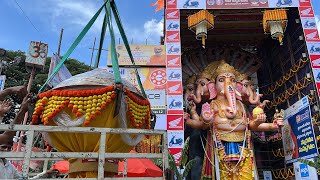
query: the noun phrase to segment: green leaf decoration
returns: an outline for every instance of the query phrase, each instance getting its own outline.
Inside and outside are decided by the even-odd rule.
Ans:
[[[184,170],[182,177],[183,178],[185,178],[187,176],[190,171],[192,167],[198,160],[199,159],[193,159],[187,163]]]
[[[189,143],[190,137],[188,137],[185,141],[185,142],[182,152],[182,157],[179,163],[179,165],[180,169],[184,169],[182,168],[186,165],[188,158],[188,154],[187,156],[189,148]]]

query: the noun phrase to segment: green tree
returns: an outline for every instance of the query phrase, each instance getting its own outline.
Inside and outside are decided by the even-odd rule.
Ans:
[[[2,74],[6,75],[5,88],[9,87],[22,85],[27,83],[30,77],[31,71],[31,67],[26,67],[25,62],[26,56],[24,52],[19,50],[17,51],[7,51],[6,57],[12,61],[8,61],[3,69]],[[45,67],[41,70],[36,70],[36,72],[31,89],[32,93],[36,94],[41,86],[44,84],[47,79],[51,60],[51,57],[47,57]],[[64,63],[69,70],[72,75],[83,73],[89,70],[89,66],[75,59],[70,58]],[[14,104],[13,108],[8,112],[4,118],[4,122],[8,123],[8,122],[14,118],[17,110],[19,102],[19,101],[16,97],[12,96],[12,101],[13,99]],[[20,62],[16,62],[13,60],[20,56],[21,58]],[[29,110],[32,112],[32,109]]]

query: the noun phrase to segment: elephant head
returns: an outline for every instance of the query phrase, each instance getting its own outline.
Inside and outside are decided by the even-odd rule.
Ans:
[[[250,93],[249,92],[250,84],[249,77],[245,74],[241,74],[237,76],[237,88],[238,92],[240,92],[242,100],[246,102],[250,101],[249,100]]]
[[[262,94],[256,94],[256,91],[252,81],[251,82],[250,80],[248,89],[249,93],[249,100],[250,104],[259,105],[260,103],[260,99],[262,96]]]
[[[219,61],[215,61],[211,63],[201,72],[201,73],[198,77],[198,78],[196,82],[196,86],[195,95],[191,96],[191,98],[196,104],[200,104],[203,102],[207,102],[210,98],[210,94],[209,92],[211,88],[212,90],[212,85],[210,82],[210,80],[212,76],[212,74],[218,66],[220,62]]]
[[[231,118],[231,119],[235,117],[237,110],[236,99],[241,99],[241,95],[238,91],[236,87],[236,78],[235,78],[237,73],[235,69],[224,61],[222,60],[213,75],[212,79],[214,79],[216,83],[209,84],[210,98],[215,98],[218,100],[227,100],[227,106],[225,109],[225,113],[227,117],[227,118]]]
[[[184,88],[184,102],[188,102],[190,97],[193,93],[194,96],[195,92],[195,87],[196,77],[197,76],[193,75],[191,76],[187,79],[186,84]],[[188,105],[188,103],[185,104]]]
[[[196,94],[192,94],[189,96],[191,101],[192,99],[196,104],[200,104],[201,102],[209,100],[209,91],[208,86],[207,86],[210,81],[210,73],[208,71],[204,70],[198,77],[195,83],[196,88],[195,93]]]

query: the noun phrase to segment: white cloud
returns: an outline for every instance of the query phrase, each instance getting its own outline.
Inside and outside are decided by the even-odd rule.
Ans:
[[[143,27],[140,28],[134,27],[133,28],[127,27],[126,30],[128,38],[130,41],[133,40],[133,43],[136,44],[145,44],[147,39],[148,44],[159,44],[160,40],[160,36],[164,35],[163,34],[163,24],[164,20],[163,19],[161,20],[152,19],[144,22]]]
[[[49,31],[43,32],[43,36],[59,37],[60,29],[64,27],[64,39],[74,39],[94,15],[101,6],[103,1],[81,0],[33,0],[32,4],[26,1],[18,0],[20,5],[34,24],[36,24],[38,29],[49,29]],[[153,18],[148,19],[144,22],[139,21],[135,21],[134,16],[131,16],[130,19],[122,19],[124,28],[129,41],[135,44],[144,44],[147,38],[148,44],[159,44],[161,35],[163,34],[163,20],[157,20]],[[100,33],[103,20],[104,10],[103,10],[97,20],[79,45],[77,47],[91,47],[93,42],[94,37],[97,37],[97,45],[99,41]],[[114,20],[112,21],[117,43],[120,36],[117,26]],[[105,41],[104,47],[109,46],[109,41]],[[106,39],[110,39],[109,33],[106,31]],[[14,3],[10,5],[14,5],[20,14],[21,12]]]
[[[163,20],[159,21],[156,20],[156,19],[152,19],[144,23],[144,33],[145,31],[146,35],[151,36],[161,36],[163,33]]]

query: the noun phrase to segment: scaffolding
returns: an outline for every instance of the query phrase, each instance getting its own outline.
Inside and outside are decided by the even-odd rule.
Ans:
[[[29,179],[29,166],[30,160],[59,160],[69,158],[85,158],[98,159],[98,178],[85,178],[88,179],[96,179],[100,180],[104,179],[108,180],[111,179],[115,179],[119,180],[124,179],[130,179],[137,180],[143,178],[130,178],[126,177],[122,178],[104,178],[104,166],[106,158],[111,159],[145,158],[152,159],[162,159],[163,165],[162,169],[163,171],[163,176],[155,178],[149,178],[143,177],[144,180],[158,180],[165,179],[165,170],[169,167],[168,156],[167,135],[166,131],[162,130],[131,129],[115,128],[84,127],[69,127],[57,126],[23,125],[0,125],[0,131],[27,131],[27,136],[26,147],[24,152],[0,152],[0,158],[7,158],[11,160],[23,160],[22,173],[23,179]],[[100,133],[100,143],[99,152],[32,152],[32,146],[34,137],[34,133],[38,131],[39,132],[58,132],[89,133]],[[122,133],[133,134],[156,135],[162,135],[162,152],[160,153],[105,153],[106,141],[106,134],[124,134]],[[126,174],[126,165],[124,168],[124,174]],[[69,179],[78,179],[76,178],[66,178]]]

